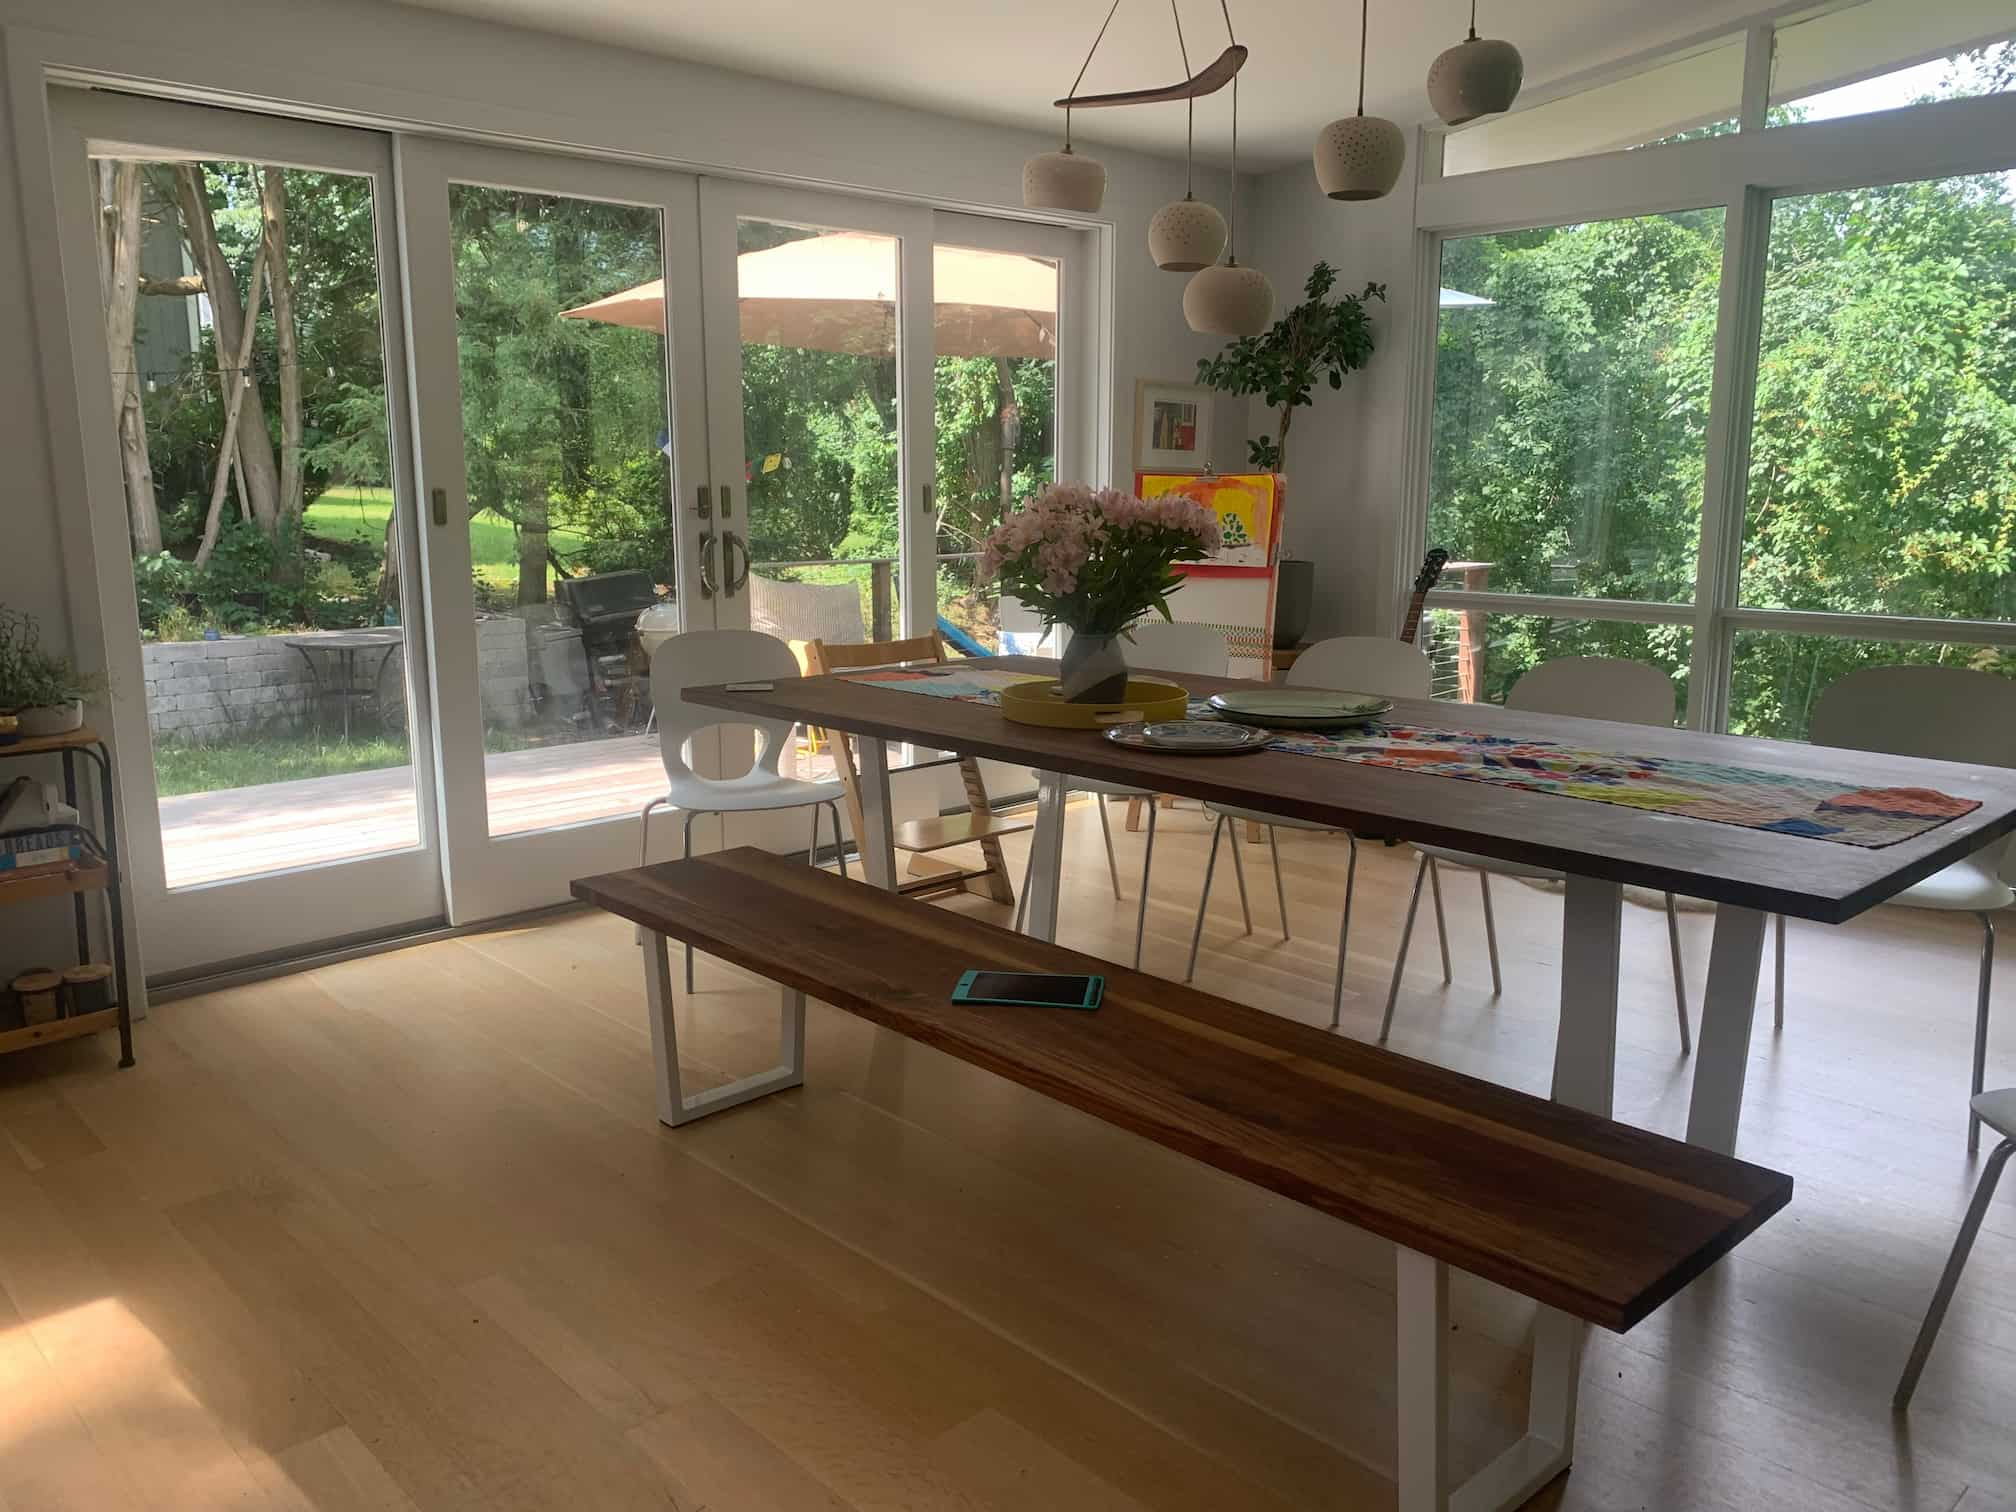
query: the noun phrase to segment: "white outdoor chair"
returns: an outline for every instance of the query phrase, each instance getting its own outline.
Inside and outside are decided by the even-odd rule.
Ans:
[[[2016,1150],[2016,1087],[1975,1095],[1971,1102],[1972,1116],[2004,1137],[1987,1158],[1980,1179],[1893,1398],[1893,1410],[1906,1412],[2005,1165]]]
[[[1809,731],[1812,744],[2005,767],[2016,766],[2016,681],[1962,668],[1927,666],[1862,668],[1827,687],[1813,709]],[[1929,877],[1887,901],[1909,907],[1975,913],[1984,931],[1978,981],[1971,1089],[1978,1102],[1984,1086],[1995,941],[1994,913],[2016,901],[2016,892],[2001,876],[2008,840],[1991,845]],[[1785,919],[1776,919],[1775,1024],[1783,1029]],[[1978,1152],[1981,1115],[1977,1107],[1969,1114],[1968,1151]]]
[[[1289,686],[1364,693],[1386,698],[1426,700],[1430,695],[1431,665],[1422,650],[1401,640],[1378,637],[1337,637],[1313,644],[1297,658],[1284,679]],[[1329,833],[1331,827],[1253,809],[1207,804],[1216,821],[1184,981],[1194,976],[1219,844],[1229,825],[1232,829],[1231,851],[1246,931],[1251,932],[1252,924],[1236,825],[1241,820],[1266,827],[1274,872],[1284,940],[1292,937],[1275,831],[1280,827]],[[1341,830],[1349,846],[1346,893],[1340,926],[1331,1029],[1340,1021],[1357,853],[1356,837]]]
[[[810,863],[817,864],[820,807],[829,808],[842,876],[847,870],[839,807],[844,792],[839,783],[817,783],[781,776],[777,766],[795,727],[790,721],[758,719],[686,702],[683,688],[729,682],[793,680],[800,674],[797,661],[787,644],[769,635],[744,629],[686,631],[661,643],[651,659],[651,686],[668,786],[667,794],[648,803],[641,814],[640,864],[648,860],[648,824],[653,811],[663,805],[684,811],[684,856],[690,856],[692,823],[699,815],[812,808]],[[725,780],[703,777],[691,769],[687,748],[696,735],[725,724],[754,726],[759,743],[752,767],[740,776]],[[693,992],[693,952],[690,943],[685,951],[686,991]]]
[[[1506,696],[1507,709],[1672,727],[1675,700],[1672,680],[1663,670],[1651,664],[1623,658],[1569,657],[1542,663],[1523,675]],[[1492,874],[1540,880],[1562,880],[1559,872],[1430,845],[1416,845],[1419,861],[1378,1039],[1384,1044],[1390,1032],[1424,879],[1431,885],[1441,946],[1444,982],[1451,980],[1450,960],[1441,907],[1438,865],[1444,863],[1475,869],[1479,876],[1494,997],[1503,991],[1490,883]],[[1665,897],[1672,975],[1682,1054],[1691,1054],[1691,1033],[1675,900],[1670,892]]]
[[[1199,624],[1173,623],[1156,620],[1131,627],[1132,644],[1127,653],[1131,665],[1178,675],[1226,676],[1230,658],[1223,627]],[[1122,899],[1107,805],[1109,798],[1147,799],[1147,826],[1133,965],[1139,969],[1145,935],[1145,917],[1156,829],[1157,804],[1152,790],[1072,776],[1067,781],[1067,791],[1095,794],[1115,900]],[[1021,931],[1029,893],[1027,864],[1015,919],[1015,930]]]

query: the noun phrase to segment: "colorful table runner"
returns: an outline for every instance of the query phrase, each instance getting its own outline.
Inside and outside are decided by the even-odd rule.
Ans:
[[[1923,788],[1867,788],[1836,779],[1782,773],[1713,762],[1576,748],[1557,742],[1442,728],[1376,722],[1338,733],[1281,731],[1269,749],[1321,758],[1409,771],[1869,848],[1882,848],[1916,836],[1979,808],[1979,802]],[[1003,686],[1040,679],[1035,674],[954,667],[945,676],[898,670],[853,674],[846,680],[877,683],[905,691],[998,706]],[[1192,700],[1191,718],[1218,718],[1204,700]]]

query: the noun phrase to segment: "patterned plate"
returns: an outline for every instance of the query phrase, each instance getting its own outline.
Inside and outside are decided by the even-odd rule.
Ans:
[[[1104,731],[1107,739],[1128,748],[1175,754],[1226,755],[1264,749],[1273,738],[1268,731],[1223,721],[1183,720],[1119,725]]]
[[[1256,725],[1287,729],[1336,729],[1364,723],[1392,710],[1393,700],[1361,693],[1299,688],[1280,688],[1230,692],[1213,695],[1208,703],[1226,717]]]

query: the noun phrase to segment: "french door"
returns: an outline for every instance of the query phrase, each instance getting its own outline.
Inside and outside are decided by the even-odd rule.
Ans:
[[[51,113],[68,302],[120,786],[125,796],[128,896],[150,977],[393,930],[443,916],[433,708],[418,654],[424,615],[408,395],[390,137],[94,91],[53,89]]]
[[[570,878],[637,863],[640,809],[666,789],[648,693],[648,648],[679,630],[713,627],[730,566],[719,543],[695,539],[709,478],[701,339],[697,180],[686,174],[403,136],[397,150],[419,449],[432,681],[437,693],[445,876],[450,915],[458,924],[564,901]]]

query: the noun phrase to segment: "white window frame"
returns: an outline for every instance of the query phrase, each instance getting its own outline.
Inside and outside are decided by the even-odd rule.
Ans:
[[[1769,17],[1747,28],[1741,130],[1731,135],[1443,178],[1440,174],[1442,131],[1423,128],[1418,135],[1413,296],[1415,302],[1403,514],[1393,570],[1396,590],[1414,576],[1427,540],[1442,244],[1453,238],[1717,207],[1725,211],[1724,246],[1694,601],[1666,603],[1449,589],[1432,593],[1427,607],[1581,620],[1683,625],[1693,630],[1687,706],[1690,727],[1720,731],[1726,724],[1735,637],[1740,630],[2016,647],[2016,620],[1967,620],[1743,608],[1737,598],[1770,215],[1774,200],[1830,191],[2016,169],[2016,93],[1973,97],[1811,123],[1766,127],[1776,26]],[[1658,62],[1659,55],[1621,61],[1603,77],[1619,78]],[[1586,75],[1544,97],[1553,99],[1599,81]],[[1810,7],[1785,6],[1777,15],[1811,14]]]

